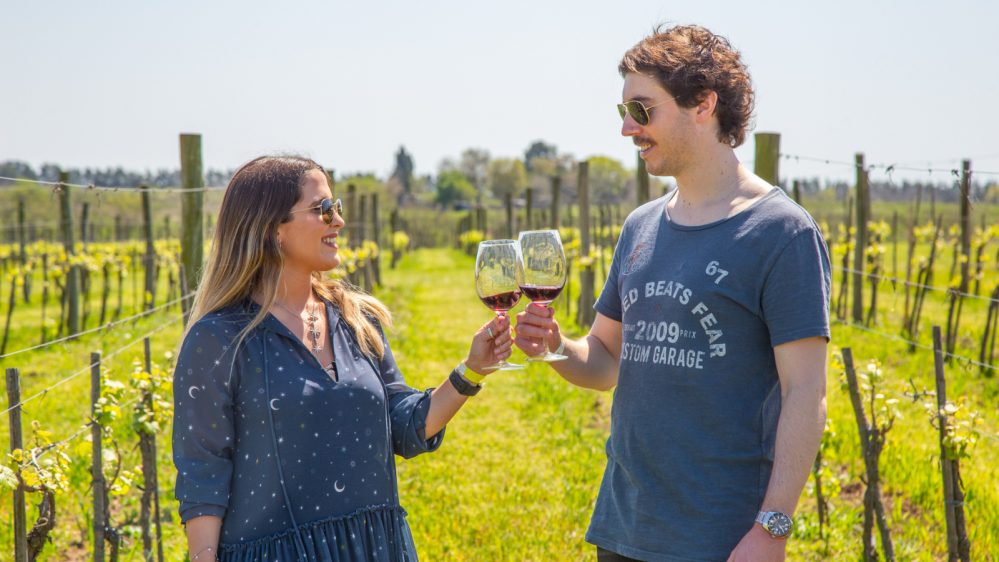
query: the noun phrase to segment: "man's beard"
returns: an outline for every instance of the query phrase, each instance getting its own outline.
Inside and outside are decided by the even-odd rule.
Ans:
[[[674,177],[683,172],[690,165],[690,143],[692,142],[689,124],[678,120],[675,127],[665,135],[662,140],[652,141],[654,145],[653,152],[658,153],[651,161],[646,161],[646,168],[649,174],[656,176],[667,176]],[[647,142],[653,139],[649,137],[640,137],[640,142]]]

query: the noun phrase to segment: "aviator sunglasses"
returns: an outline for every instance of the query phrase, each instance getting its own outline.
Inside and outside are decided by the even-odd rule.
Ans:
[[[328,225],[331,224],[334,218],[334,212],[342,218],[343,214],[342,204],[340,198],[334,201],[328,198],[322,200],[320,204],[312,207],[291,211],[290,214],[320,208],[323,221]]]
[[[617,105],[621,119],[624,120],[629,113],[635,121],[641,126],[647,126],[651,120],[648,111],[680,96],[676,96],[652,106],[647,107],[640,101],[631,101]]]

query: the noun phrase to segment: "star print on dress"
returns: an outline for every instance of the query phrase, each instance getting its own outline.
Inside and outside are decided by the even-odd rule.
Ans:
[[[328,336],[303,342],[271,315],[238,347],[232,344],[255,310],[247,304],[248,314],[234,308],[212,313],[196,323],[178,356],[177,373],[187,373],[174,388],[174,461],[178,468],[176,496],[179,501],[182,522],[201,515],[221,516],[220,557],[224,561],[301,560],[299,548],[308,541],[306,560],[330,560],[338,562],[416,560],[416,553],[398,497],[394,453],[408,458],[438,448],[443,434],[424,439],[422,432],[430,402],[430,392],[409,388],[396,368],[386,339],[386,357],[368,359],[361,356],[352,333],[333,305],[326,305]],[[337,384],[311,352],[328,344],[340,367],[355,371]]]

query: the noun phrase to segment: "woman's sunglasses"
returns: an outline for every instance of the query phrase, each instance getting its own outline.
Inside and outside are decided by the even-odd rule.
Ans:
[[[331,224],[334,218],[334,212],[342,218],[343,216],[343,211],[340,199],[334,201],[328,198],[322,200],[320,204],[312,207],[291,211],[290,214],[320,208],[323,220],[327,225]]]
[[[651,120],[648,111],[680,96],[674,97],[649,107],[645,107],[643,103],[639,101],[631,101],[617,105],[621,119],[624,120],[627,115],[631,115],[634,120],[641,126],[647,126]]]

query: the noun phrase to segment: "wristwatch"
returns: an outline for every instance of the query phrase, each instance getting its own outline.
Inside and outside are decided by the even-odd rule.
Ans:
[[[785,538],[789,535],[793,525],[793,520],[788,516],[779,512],[768,512],[760,511],[755,522],[759,523],[770,533],[771,537],[776,539]]]
[[[482,384],[475,385],[471,384],[461,377],[463,376],[465,369],[465,365],[463,361],[450,373],[449,380],[458,392],[460,394],[466,396],[475,396],[482,388]]]

